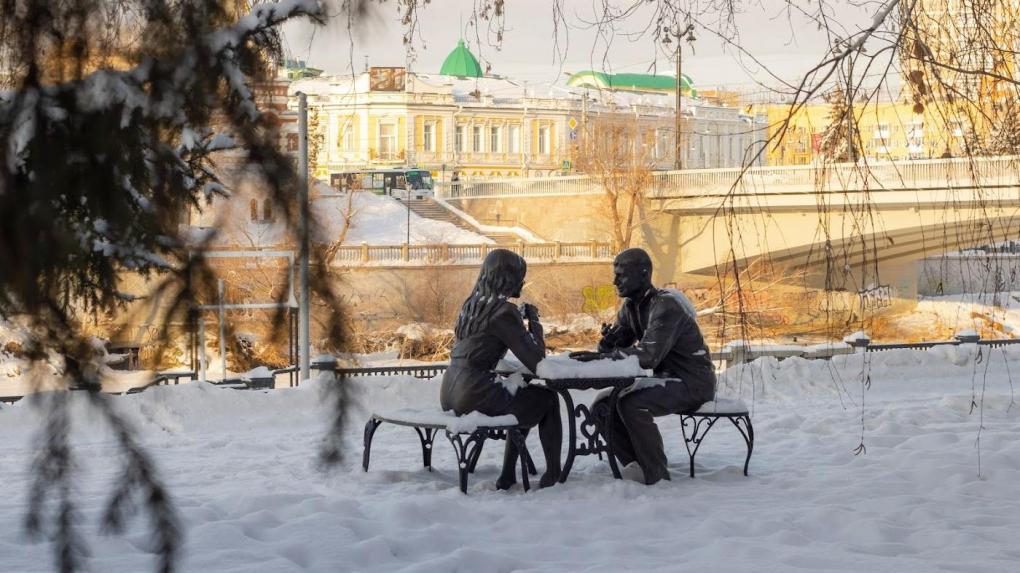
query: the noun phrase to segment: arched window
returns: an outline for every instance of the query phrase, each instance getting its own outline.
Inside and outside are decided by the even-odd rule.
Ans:
[[[257,199],[251,199],[249,204],[250,212],[250,220],[254,222],[254,221],[258,221],[258,203]]]
[[[272,221],[272,200],[268,198],[263,201],[263,221],[268,222]]]

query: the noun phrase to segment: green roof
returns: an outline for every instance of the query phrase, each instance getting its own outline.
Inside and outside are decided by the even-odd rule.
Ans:
[[[478,61],[466,46],[462,38],[458,43],[457,47],[449,54],[442,65],[439,73],[445,75],[463,77],[482,77],[483,73]]]
[[[674,76],[666,76],[628,73],[612,74],[590,70],[586,70],[571,75],[567,85],[577,87],[586,87],[605,90],[621,90],[645,92],[675,92],[676,81]],[[681,90],[696,98],[697,92],[690,77],[686,75],[681,75]]]

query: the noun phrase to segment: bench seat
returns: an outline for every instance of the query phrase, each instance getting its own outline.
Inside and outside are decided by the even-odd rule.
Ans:
[[[742,399],[722,398],[718,398],[706,403],[693,412],[680,412],[683,433],[690,462],[690,478],[695,476],[694,462],[695,456],[704,438],[719,419],[727,419],[737,428],[745,442],[747,450],[743,471],[744,475],[748,475],[749,461],[753,452],[754,434],[748,408]],[[688,436],[688,427],[689,423],[692,428]]]
[[[431,457],[435,435],[442,430],[453,446],[457,457],[461,491],[466,494],[468,475],[474,471],[486,439],[503,439],[512,440],[517,444],[520,456],[523,489],[527,491],[530,487],[528,475],[537,473],[525,443],[527,428],[521,427],[514,415],[489,416],[476,412],[457,417],[453,412],[428,409],[401,409],[390,411],[373,413],[366,424],[364,434],[363,470],[368,472],[372,440],[377,428],[383,423],[414,428],[421,443],[424,466],[431,472],[432,466]]]

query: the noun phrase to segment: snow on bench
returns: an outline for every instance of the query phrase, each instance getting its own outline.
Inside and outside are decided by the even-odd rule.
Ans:
[[[371,418],[399,425],[444,429],[456,434],[471,434],[479,428],[501,428],[517,426],[519,422],[514,415],[488,416],[475,411],[460,417],[451,411],[441,411],[405,408],[386,412],[373,413]]]
[[[749,410],[743,400],[739,399],[723,398],[718,398],[704,404],[693,414],[698,415],[704,415],[715,414],[724,415],[747,414]]]
[[[366,424],[364,435],[363,470],[368,472],[372,440],[376,429],[384,422],[396,425],[414,428],[421,443],[424,467],[432,471],[431,457],[435,435],[443,429],[447,438],[454,447],[457,458],[461,492],[467,493],[467,474],[474,473],[485,439],[504,439],[513,440],[521,453],[522,486],[526,492],[529,488],[528,474],[535,475],[537,471],[525,445],[524,435],[515,415],[488,416],[475,411],[459,417],[451,411],[441,411],[430,409],[401,409],[392,411],[373,413]],[[462,439],[462,435],[467,435],[467,439]]]
[[[718,397],[714,400],[706,403],[693,412],[680,412],[681,420],[681,427],[690,461],[690,477],[695,477],[694,458],[703,440],[709,431],[719,419],[728,419],[740,433],[745,442],[747,450],[743,472],[746,477],[748,472],[749,461],[753,451],[754,434],[748,408],[742,399]],[[692,433],[688,436],[688,424],[692,424]]]

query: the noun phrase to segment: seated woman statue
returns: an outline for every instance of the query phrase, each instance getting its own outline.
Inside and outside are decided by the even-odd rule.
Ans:
[[[474,411],[491,416],[513,414],[524,428],[539,425],[539,435],[546,462],[546,470],[540,480],[540,487],[550,486],[557,482],[560,474],[560,452],[562,433],[558,398],[554,392],[539,386],[506,384],[494,371],[499,360],[510,350],[532,373],[545,355],[545,343],[537,309],[528,303],[520,309],[507,299],[520,296],[526,273],[526,263],[523,258],[508,250],[496,248],[487,255],[472,293],[463,304],[455,328],[455,340],[449,367],[443,377],[440,399],[442,408],[461,415]],[[502,471],[496,483],[497,489],[507,489],[516,482],[516,465],[519,453],[512,441],[507,440]]]

